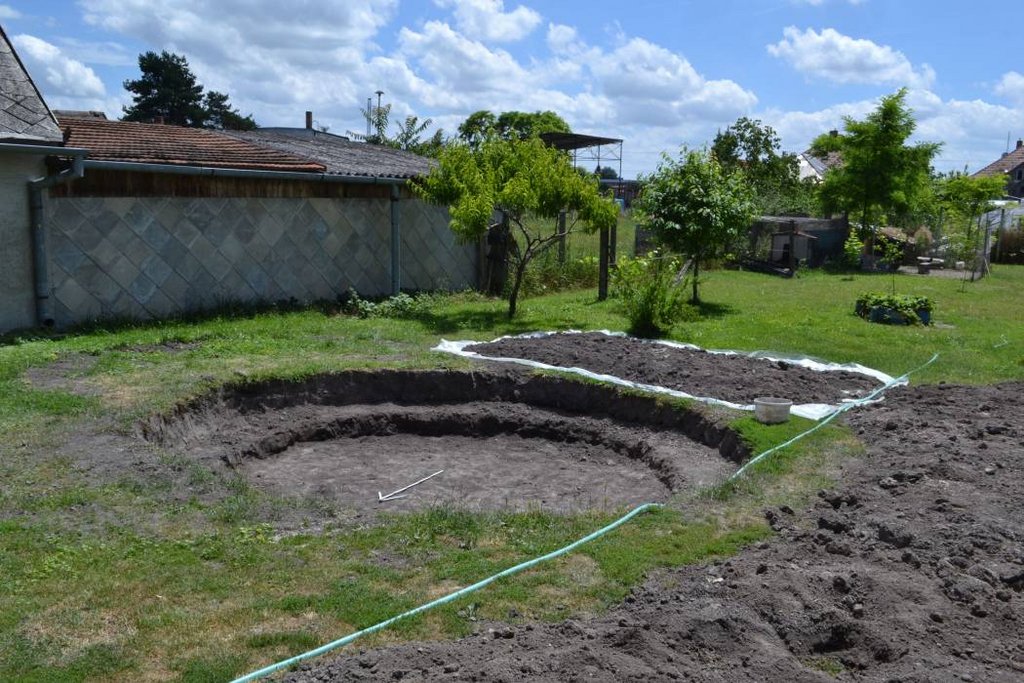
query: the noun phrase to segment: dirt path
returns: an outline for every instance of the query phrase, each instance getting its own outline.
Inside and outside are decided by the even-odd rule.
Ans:
[[[765,511],[778,536],[725,562],[660,573],[611,612],[593,621],[503,627],[454,642],[409,644],[361,653],[346,651],[333,660],[316,660],[286,678],[290,681],[392,680],[561,681],[585,680],[800,681],[1024,681],[1024,432],[1023,383],[989,387],[931,386],[893,390],[884,403],[849,414],[848,421],[867,445],[867,456],[844,463],[836,490],[821,493],[815,505],[801,511]]]
[[[714,398],[749,405],[757,397],[774,396],[789,399],[796,403],[837,403],[843,399],[866,395],[879,386],[879,382],[862,374],[842,371],[818,372],[788,363],[683,349],[626,337],[611,336],[599,333],[559,334],[536,338],[513,338],[470,346],[465,349],[485,356],[522,358],[560,367],[578,367],[636,382],[661,386],[698,396]]]

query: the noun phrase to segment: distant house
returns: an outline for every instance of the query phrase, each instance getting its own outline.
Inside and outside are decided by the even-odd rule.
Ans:
[[[824,158],[814,155],[809,149],[797,155],[798,167],[798,176],[800,180],[804,180],[808,178],[818,181],[823,180],[826,172],[830,169],[842,164],[842,155],[838,152],[831,152]]]
[[[53,116],[7,38],[0,29],[0,305],[0,332],[38,325],[65,326],[97,318],[155,318],[227,304],[335,299],[353,288],[367,297],[411,289],[466,288],[477,284],[478,248],[456,243],[445,208],[428,205],[412,195],[406,183],[429,170],[433,162],[413,154],[350,141],[312,130],[310,114],[305,129],[268,129],[245,135],[165,125],[111,121],[98,112],[69,111]]]
[[[973,174],[972,177],[988,176],[1002,174],[1006,174],[1006,194],[1012,197],[1019,198],[1024,197],[1024,140],[1018,139],[1014,150],[1003,154],[1000,158]]]

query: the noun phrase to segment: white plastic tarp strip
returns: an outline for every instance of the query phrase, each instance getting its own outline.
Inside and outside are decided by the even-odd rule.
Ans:
[[[585,368],[556,366],[521,358],[485,356],[465,349],[471,345],[497,342],[506,339],[534,339],[560,334],[583,334],[578,329],[561,332],[538,332],[505,336],[486,342],[473,340],[451,341],[443,339],[432,350],[446,352],[463,357],[483,360],[515,363],[539,369],[552,370],[576,374],[592,379],[649,392],[689,399],[739,410],[754,411],[753,404],[739,404],[712,397],[697,396],[662,386],[634,382],[611,375],[596,373]],[[715,354],[743,356],[771,361],[780,361],[816,371],[844,371],[862,374],[873,378],[884,384],[894,382],[894,378],[880,371],[856,363],[838,364],[818,361],[804,356],[790,356],[768,352],[746,352],[726,350],[705,350],[695,345],[661,340],[636,339],[644,343],[659,344],[682,349],[706,351]],[[791,410],[792,414],[814,420],[820,420],[839,409],[839,405],[816,403],[794,404]],[[627,337],[626,333],[598,330],[594,332],[611,336]]]

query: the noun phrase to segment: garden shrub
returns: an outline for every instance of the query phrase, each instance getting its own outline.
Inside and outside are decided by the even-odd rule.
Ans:
[[[681,266],[680,260],[675,257],[659,256],[656,251],[646,256],[619,260],[617,269],[612,273],[612,294],[620,299],[630,324],[629,333],[644,337],[658,337],[668,332],[675,323],[682,319],[690,308],[687,302],[686,284],[688,277],[677,282],[677,274]]]
[[[888,293],[864,293],[858,297],[855,307],[856,315],[866,319],[871,319],[872,309],[887,309],[897,314],[896,316],[889,315],[885,316],[885,322],[901,322],[905,324],[926,324],[926,320],[922,320],[921,313],[925,314],[929,319],[935,303],[929,298],[924,296],[902,295],[896,295]]]
[[[843,259],[844,265],[850,268],[859,268],[864,245],[857,235],[856,229],[851,228],[847,239],[844,244],[843,251]]]
[[[420,294],[413,296],[403,292],[377,301],[362,298],[354,288],[350,289],[342,304],[342,309],[344,313],[362,318],[377,318],[410,316],[427,310],[437,301],[437,295],[425,294]]]

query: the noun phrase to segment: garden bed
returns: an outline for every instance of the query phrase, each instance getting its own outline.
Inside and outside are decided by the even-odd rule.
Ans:
[[[877,378],[848,371],[816,371],[792,362],[713,352],[597,332],[581,333],[510,337],[466,347],[466,351],[488,357],[525,359],[563,368],[583,368],[597,374],[610,375],[634,382],[664,387],[697,396],[709,397],[738,404],[751,404],[757,397],[770,395],[791,400],[796,404],[834,404],[846,399],[863,397],[881,385]]]

